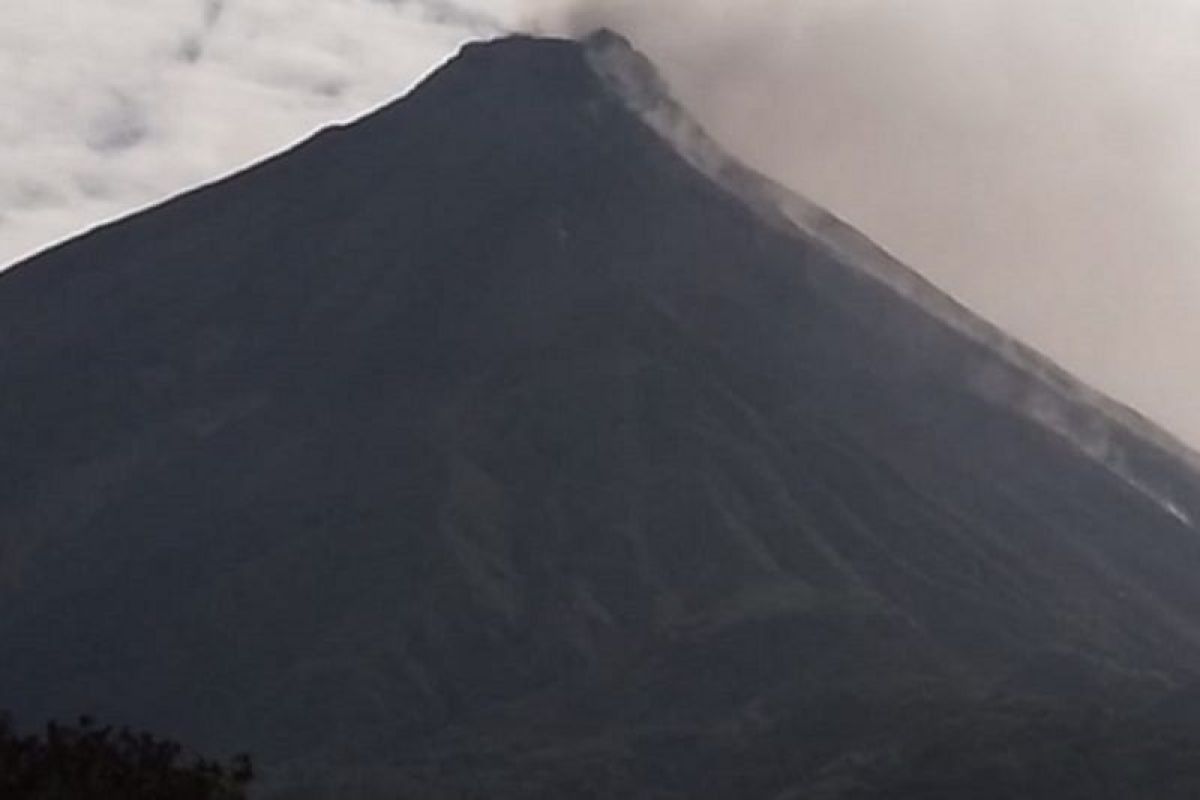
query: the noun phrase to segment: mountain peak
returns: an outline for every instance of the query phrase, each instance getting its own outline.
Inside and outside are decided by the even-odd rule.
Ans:
[[[637,49],[627,37],[609,28],[602,27],[578,39],[537,36],[521,33],[466,44],[451,65],[471,66],[487,63],[490,69],[502,64],[532,66],[540,63],[548,67],[553,64],[561,68],[568,63],[588,64],[604,78],[614,79],[615,86],[640,110],[665,103],[678,107],[671,98],[669,89],[650,59]]]
[[[585,50],[593,52],[610,52],[619,51],[639,57],[643,57],[631,40],[624,35],[608,27],[601,27],[582,37],[579,41]]]
[[[274,777],[380,774],[390,796],[573,796],[593,789],[606,796],[830,796],[825,778],[874,780],[869,756],[954,738],[957,718],[995,732],[994,709],[974,704],[1007,687],[1043,691],[1024,676],[1058,647],[1054,679],[1134,712],[1192,679],[1200,659],[1200,544],[1189,518],[1200,505],[1200,480],[1168,450],[1117,421],[1096,426],[1093,453],[1056,434],[1098,414],[1086,397],[1072,403],[1049,392],[1044,372],[905,290],[895,266],[848,240],[818,208],[797,217],[782,190],[729,157],[673,99],[651,63],[618,34],[603,30],[577,41],[518,36],[470,46],[406,98],[244,172],[41,255],[0,280],[0,637],[0,702],[31,721],[87,711],[181,734],[203,748],[250,748]],[[1136,676],[1123,695],[1109,692],[1108,674]],[[921,731],[885,722],[921,716]]]

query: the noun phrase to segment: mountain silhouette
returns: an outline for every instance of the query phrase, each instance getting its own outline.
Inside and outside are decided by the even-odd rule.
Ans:
[[[89,713],[175,735],[211,752],[252,751],[269,784],[293,797],[1193,797],[1198,785],[1196,675],[1200,662],[1200,480],[1190,451],[956,304],[840,221],[731,159],[675,104],[648,62],[613,32],[600,32],[582,41],[517,37],[470,45],[405,98],[243,172],[53,248],[0,276],[0,702],[24,721]]]

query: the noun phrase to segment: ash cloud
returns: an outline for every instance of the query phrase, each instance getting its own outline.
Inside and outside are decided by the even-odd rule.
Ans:
[[[1200,372],[1192,343],[1200,339],[1200,152],[1200,1],[1183,0],[858,0],[630,2],[527,3],[519,25],[573,36],[604,25],[626,34],[658,63],[682,101],[735,155],[838,214],[976,310],[1047,353],[1090,382],[1156,418],[1194,443],[1200,445],[1200,415],[1194,403]]]

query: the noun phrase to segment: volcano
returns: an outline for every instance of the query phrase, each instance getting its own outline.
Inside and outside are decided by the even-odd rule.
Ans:
[[[618,35],[604,30],[582,41],[517,36],[469,45],[407,97],[243,172],[50,249],[0,276],[0,704],[28,722],[83,713],[149,727],[214,752],[249,750],[266,769],[265,791],[293,797],[698,797],[827,798],[1194,797],[1200,786],[1200,530],[1200,474],[1190,450],[964,309],[839,220],[730,158],[672,99],[651,65]]]

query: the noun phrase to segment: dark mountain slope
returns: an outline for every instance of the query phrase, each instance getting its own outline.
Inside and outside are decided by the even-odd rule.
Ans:
[[[1002,339],[899,289],[911,278],[857,262],[834,222],[794,225],[752,174],[705,162],[665,133],[640,62],[609,36],[587,43],[516,38],[470,47],[407,98],[242,174],[54,249],[0,276],[0,569],[0,700],[30,719],[89,710],[216,748],[247,749],[301,783],[338,776],[427,795],[631,794],[649,796],[835,796],[910,783],[923,755],[971,724],[1002,740],[1013,716],[1091,732],[1085,710],[1099,707],[1120,739],[1192,683],[1200,660],[1196,477],[1183,450]],[[1037,764],[1042,751],[1011,756],[1010,771]]]

